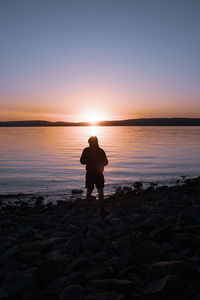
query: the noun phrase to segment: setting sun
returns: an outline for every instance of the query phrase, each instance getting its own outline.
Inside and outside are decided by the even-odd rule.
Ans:
[[[87,113],[86,112],[85,120],[91,124],[92,125],[97,125],[98,122],[101,121],[105,120],[105,116],[102,112],[98,111],[91,111]]]

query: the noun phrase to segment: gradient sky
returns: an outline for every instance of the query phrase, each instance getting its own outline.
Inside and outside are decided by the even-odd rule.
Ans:
[[[99,112],[100,119],[122,119],[144,117],[200,117],[200,0],[0,0],[0,121],[37,119],[72,121],[86,121],[88,114]]]

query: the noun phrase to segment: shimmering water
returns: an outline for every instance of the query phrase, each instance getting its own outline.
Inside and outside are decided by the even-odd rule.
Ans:
[[[90,136],[95,134],[98,136],[100,145],[105,151],[109,160],[109,164],[105,169],[106,186],[105,191],[110,192],[113,188],[113,186],[121,184],[130,184],[137,180],[145,182],[152,181],[163,182],[176,182],[174,181],[184,175],[196,176],[200,176],[200,127],[83,127],[13,127],[11,128],[0,128],[0,138],[1,142],[0,153],[0,194],[21,193],[39,193],[67,195],[72,188],[84,188],[84,177],[85,173],[84,166],[80,164],[79,160],[83,148],[88,146],[87,140]]]

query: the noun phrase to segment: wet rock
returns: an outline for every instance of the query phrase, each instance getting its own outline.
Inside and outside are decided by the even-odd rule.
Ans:
[[[37,197],[35,202],[35,206],[42,205],[44,198],[43,196],[38,196],[40,197]]]
[[[55,261],[52,261],[48,260],[44,262],[36,269],[36,271],[37,279],[41,287],[45,287],[50,281],[54,280],[57,276],[61,274],[63,270],[63,266],[59,263]]]
[[[145,191],[148,193],[152,193],[156,191],[155,190],[153,186],[148,187]]]
[[[200,237],[195,238],[197,239],[192,240],[191,247],[191,248],[196,249],[200,249]]]
[[[65,248],[67,243],[67,238],[62,236],[58,237],[53,237],[47,240],[45,244],[46,244],[47,248],[51,248],[53,250],[57,250],[63,248]],[[57,234],[56,234],[57,236],[59,235]],[[62,234],[63,236],[63,233]]]
[[[0,290],[0,300],[9,300],[9,296],[7,292],[5,290],[1,289]]]
[[[104,279],[102,280],[92,280],[88,282],[87,287],[89,293],[97,293],[109,291],[115,292],[123,294],[129,294],[134,290],[134,286],[132,282],[128,280],[112,279]]]
[[[112,300],[110,299],[115,300],[125,300],[125,296],[117,293],[111,292],[104,292],[106,293],[101,293],[90,295],[84,297],[84,300]]]
[[[132,188],[129,186],[123,186],[123,191],[125,192],[129,191],[132,191]]]
[[[72,272],[79,270],[87,269],[92,263],[89,259],[85,258],[79,258],[72,262],[67,265],[64,270],[64,274],[67,275]]]
[[[112,277],[114,272],[113,273],[113,268],[111,267],[104,267],[100,268],[95,268],[88,271],[87,270],[86,277],[88,280],[95,279],[105,279],[110,278]]]
[[[48,251],[49,247],[49,244],[44,242],[45,241],[36,241],[34,242],[25,242],[20,245],[20,247],[23,252],[44,252]]]
[[[173,226],[174,225],[170,224],[168,225],[167,225],[161,228],[150,233],[151,240],[152,238],[154,241],[159,243],[171,241],[173,233]]]
[[[172,251],[173,251],[174,248],[173,247],[170,243],[164,243],[161,245],[163,249],[166,253]]]
[[[7,250],[1,255],[0,260],[0,261],[2,264],[5,263],[11,258],[16,257],[14,256],[18,255],[19,251],[19,247],[20,246],[16,245],[12,247]]]
[[[167,299],[174,300],[180,299],[183,300],[189,300],[194,292],[188,281],[181,277],[176,275],[169,275],[157,281],[155,281],[149,284],[144,293],[142,299],[156,299],[169,300]]]
[[[54,292],[46,290],[45,290],[41,292],[40,292],[33,296],[34,297],[30,299],[33,300],[46,300],[44,299],[53,300],[59,300],[59,299],[58,295]]]
[[[127,221],[134,224],[138,224],[141,218],[141,215],[136,213],[133,214],[129,215],[126,217],[126,219]]]
[[[89,225],[88,230],[86,236],[87,240],[91,243],[93,244],[97,241],[101,242],[103,241],[105,237],[104,236],[104,232],[98,227],[94,225]]]
[[[131,235],[131,239],[134,246],[138,245],[140,243],[145,241],[146,239],[147,241],[147,235],[142,232],[138,231],[134,231]]]
[[[119,218],[112,218],[110,219],[110,223],[112,226],[113,230],[120,233],[124,233],[126,232],[128,228],[127,224],[124,223],[126,222],[124,222]]]
[[[175,235],[174,233],[173,241],[173,245],[178,249],[183,249],[190,245],[190,244],[192,240],[192,235],[189,233],[176,233]]]
[[[161,227],[165,225],[165,220],[163,216],[164,215],[158,214],[154,214],[152,213],[149,217],[145,218],[143,222],[143,226],[146,230],[148,232],[151,230],[157,230],[158,227]]]
[[[123,236],[115,240],[116,246],[116,250],[119,254],[120,253],[126,250],[127,249],[131,249],[132,247],[132,242],[130,238],[126,236]]]
[[[81,194],[85,191],[77,189],[74,189],[70,191],[72,192],[70,193],[75,194]]]
[[[27,264],[31,264],[36,265],[38,264],[38,261],[40,261],[42,257],[41,253],[37,252],[21,252],[19,256],[20,262]]]
[[[35,276],[32,273],[28,272],[20,271],[18,272],[14,272],[9,276],[7,278],[3,283],[2,286],[9,294],[16,295],[22,295],[26,292],[33,292],[36,288],[37,290],[37,284]]]
[[[137,182],[139,181],[136,182],[133,184],[134,188],[138,189],[141,188],[142,188],[143,184],[142,182]]]
[[[158,186],[158,183],[154,182],[152,182],[151,181],[150,186]]]
[[[136,263],[140,263],[144,264],[147,263],[151,263],[153,260],[164,257],[164,252],[161,246],[158,244],[154,242],[150,241],[145,241],[141,243],[134,247],[133,252],[133,258]]]
[[[82,227],[77,229],[77,233],[73,235],[71,239],[68,242],[66,246],[66,248],[69,248],[73,254],[75,254],[84,251],[84,250],[86,247],[86,240],[85,235],[87,227]]]
[[[67,285],[76,284],[83,286],[85,286],[86,282],[86,276],[87,272],[81,271],[75,271],[77,272],[72,272],[66,277],[66,281]]]
[[[133,263],[134,259],[133,258],[132,251],[130,249],[126,249],[120,253],[119,257],[119,261],[120,267],[124,268],[129,266]]]
[[[86,290],[82,287],[78,285],[71,285],[67,287],[63,290],[63,291],[60,297],[60,300],[83,300],[84,296],[86,292]]]
[[[148,282],[160,279],[161,278],[171,274],[175,274],[186,278],[195,278],[198,273],[198,271],[194,264],[186,261],[180,261],[162,261],[152,264],[148,269],[146,273],[146,279]]]
[[[94,255],[95,260],[100,261],[101,261],[105,260],[107,256],[107,252],[104,251],[100,251]]]
[[[180,224],[185,225],[195,225],[197,220],[195,216],[188,212],[188,213],[186,212],[184,212],[182,213],[178,216],[177,222]]]

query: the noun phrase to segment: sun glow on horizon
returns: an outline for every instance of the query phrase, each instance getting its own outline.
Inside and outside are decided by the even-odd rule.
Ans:
[[[96,110],[94,111],[90,111],[86,113],[85,114],[85,118],[84,116],[85,121],[90,123],[92,127],[93,126],[98,125],[98,122],[105,120],[106,118],[104,113],[100,111]]]

